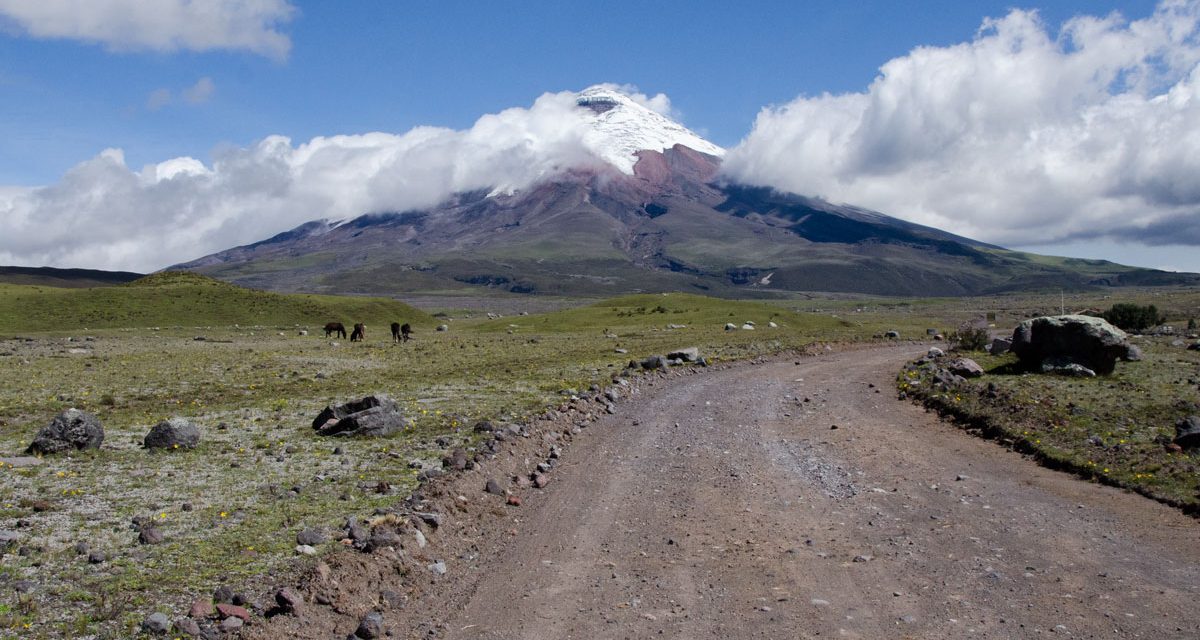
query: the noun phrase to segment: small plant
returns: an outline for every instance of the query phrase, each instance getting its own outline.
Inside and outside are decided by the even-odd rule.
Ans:
[[[1128,331],[1140,331],[1160,324],[1165,321],[1165,317],[1161,316],[1154,305],[1142,306],[1130,303],[1118,303],[1100,315],[1104,319],[1121,329]]]
[[[989,342],[990,336],[988,330],[983,327],[976,327],[969,323],[960,326],[950,334],[949,341],[952,347],[959,350],[968,351],[983,351]]]
[[[1187,325],[1187,329],[1190,331],[1194,331],[1197,327],[1197,323],[1195,318],[1189,318]]]

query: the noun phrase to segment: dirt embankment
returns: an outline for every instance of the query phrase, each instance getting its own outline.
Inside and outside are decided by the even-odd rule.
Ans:
[[[1034,637],[1049,633],[1090,638],[1180,638],[1200,636],[1200,549],[1196,521],[1144,498],[1045,469],[1019,455],[940,423],[933,415],[895,398],[889,385],[900,365],[921,351],[909,345],[741,365],[672,380],[657,379],[619,400],[612,416],[591,405],[595,421],[585,422],[579,410],[558,415],[471,472],[429,486],[418,509],[441,513],[441,526],[399,524],[398,550],[335,554],[311,577],[301,615],[281,615],[250,630],[253,638],[346,637],[369,610],[380,610],[391,636],[470,639],[603,638]],[[510,477],[525,476],[570,439],[545,489],[517,486]],[[506,497],[484,492],[487,479],[497,479],[523,500],[520,506],[506,506]],[[414,528],[422,528],[429,545],[418,547]],[[443,560],[444,576],[429,567]]]

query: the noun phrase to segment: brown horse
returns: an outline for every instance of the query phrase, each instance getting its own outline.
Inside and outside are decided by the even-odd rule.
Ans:
[[[365,324],[361,323],[356,323],[350,336],[350,342],[365,341]]]
[[[394,321],[391,325],[392,338],[396,342],[407,341],[411,339],[412,329],[409,323],[400,324]]]
[[[340,338],[345,339],[347,335],[344,325],[340,322],[329,322],[324,326],[325,335],[327,338],[331,337],[334,333],[338,334]]]

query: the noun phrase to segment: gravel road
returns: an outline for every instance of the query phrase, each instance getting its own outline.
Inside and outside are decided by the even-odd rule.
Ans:
[[[464,589],[442,611],[425,602],[419,617],[437,621],[437,635],[453,639],[736,638],[979,638],[1072,637],[1093,638],[1200,638],[1200,523],[1147,499],[1039,467],[1022,456],[968,435],[895,396],[891,380],[904,361],[920,355],[921,347],[907,346],[843,352],[749,365],[656,383],[589,427],[568,449],[547,490],[528,494],[518,514],[502,524],[512,533],[483,548]]]

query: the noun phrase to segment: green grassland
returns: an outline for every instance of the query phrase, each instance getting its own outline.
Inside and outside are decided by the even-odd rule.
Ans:
[[[308,526],[334,527],[350,515],[362,517],[405,496],[417,483],[411,461],[437,467],[446,448],[434,440],[448,437],[452,446],[475,446],[474,424],[482,419],[519,421],[560,403],[566,394],[609,382],[632,359],[693,345],[716,363],[810,347],[813,343],[869,341],[889,330],[924,340],[929,329],[946,333],[962,322],[995,313],[997,327],[1010,326],[1030,313],[1106,305],[1103,297],[1047,296],[962,299],[912,299],[802,296],[768,301],[737,301],[682,294],[631,295],[550,312],[490,318],[449,295],[435,317],[388,299],[276,294],[248,290],[192,275],[159,274],[129,285],[97,289],[0,286],[0,458],[17,456],[55,413],[72,406],[97,414],[106,428],[104,447],[96,451],[47,458],[33,467],[0,466],[0,530],[20,531],[27,556],[9,551],[0,556],[0,584],[32,580],[32,592],[0,591],[0,632],[29,637],[129,637],[153,608],[176,613],[196,596],[224,583],[252,590],[295,569],[295,532]],[[413,428],[385,439],[335,440],[315,436],[310,423],[324,405],[375,393],[390,394],[415,421]],[[202,443],[193,451],[147,452],[139,444],[152,425],[171,416],[187,416],[202,428]],[[1141,366],[1122,370],[1152,403],[1143,412],[1163,409],[1154,399],[1161,354],[1155,347]],[[1200,309],[1200,294],[1149,292],[1135,301],[1151,300],[1178,320]],[[325,339],[318,327],[334,320],[368,323],[367,342]],[[1098,404],[1089,415],[1106,438],[1124,433],[1123,418]],[[161,545],[138,546],[133,519],[152,520],[167,536]],[[417,331],[413,342],[393,345],[384,325],[392,320],[412,322]],[[81,540],[109,558],[92,565],[72,549]],[[1062,393],[1029,380],[1038,394]],[[755,330],[724,330],[751,320]]]
[[[1179,451],[1168,446],[1175,434],[1174,423],[1184,416],[1200,413],[1200,352],[1186,350],[1174,337],[1144,337],[1133,340],[1144,350],[1144,360],[1118,363],[1114,374],[1092,378],[1072,378],[1024,373],[1013,354],[994,356],[982,353],[963,353],[976,361],[988,372],[982,377],[948,388],[935,385],[930,370],[910,369],[898,374],[898,389],[967,428],[1033,456],[1052,468],[1069,471],[1099,482],[1127,488],[1195,514],[1200,513],[1200,461],[1195,453]]]

